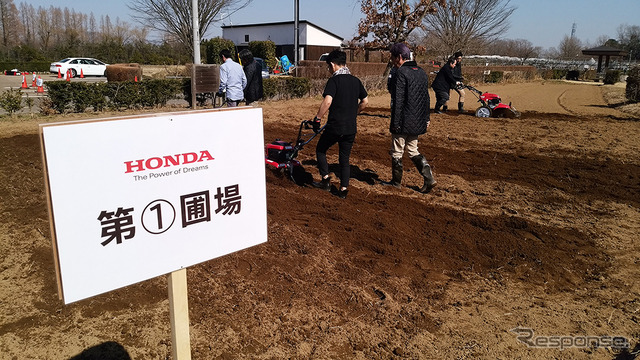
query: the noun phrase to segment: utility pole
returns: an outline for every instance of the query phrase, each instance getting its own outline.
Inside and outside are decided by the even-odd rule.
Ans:
[[[198,0],[192,0],[192,15],[193,37],[193,64],[201,64],[200,45],[199,22],[198,4]]]
[[[298,66],[299,58],[299,4],[299,0],[294,0],[294,66],[296,67]]]

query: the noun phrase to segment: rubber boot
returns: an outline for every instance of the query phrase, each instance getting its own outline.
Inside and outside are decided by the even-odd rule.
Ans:
[[[464,109],[464,103],[462,102],[458,102],[458,111],[459,113],[463,113],[465,112]]]
[[[326,191],[330,191],[331,189],[330,177],[328,176],[325,178],[321,178],[323,179],[319,182],[312,182],[312,186]]]
[[[436,185],[436,181],[433,177],[430,166],[426,159],[423,155],[417,155],[411,158],[419,173],[423,176],[424,180],[423,186],[417,191],[425,194],[430,192],[432,188]]]
[[[400,188],[401,186],[401,182],[403,174],[403,169],[402,158],[397,159],[392,157],[392,177],[391,181],[387,182],[383,182],[384,185],[395,186],[393,187]]]

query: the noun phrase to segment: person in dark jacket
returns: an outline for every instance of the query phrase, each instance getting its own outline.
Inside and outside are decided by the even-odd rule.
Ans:
[[[396,43],[390,47],[391,60],[396,68],[388,82],[388,88],[391,94],[391,112],[390,131],[392,135],[392,140],[390,152],[392,165],[392,180],[384,184],[400,187],[403,173],[402,157],[405,149],[424,180],[423,184],[419,191],[427,194],[437,184],[432,175],[431,168],[426,159],[418,150],[418,136],[427,132],[429,121],[429,114],[430,100],[428,91],[429,87],[428,74],[411,59],[411,53],[406,44]]]
[[[360,80],[351,74],[346,65],[346,52],[339,50],[335,50],[328,54],[326,61],[328,68],[332,75],[327,82],[323,94],[323,100],[312,123],[314,132],[319,132],[321,119],[328,111],[327,123],[324,130],[318,141],[316,149],[317,164],[322,180],[318,182],[313,182],[312,186],[328,191],[332,190],[331,186],[327,159],[326,155],[329,148],[338,142],[339,150],[340,186],[337,195],[342,198],[346,198],[350,175],[350,167],[349,160],[351,151],[357,131],[357,114],[363,110],[368,104],[368,94]]]
[[[436,76],[432,84],[432,87],[436,95],[436,102],[434,110],[435,113],[441,114],[440,108],[442,107],[443,111],[447,111],[447,106],[446,104],[450,97],[450,89],[456,87],[456,81],[453,75],[453,69],[456,63],[456,58],[450,57],[445,65],[440,70]]]
[[[454,78],[457,84],[462,84],[464,79],[463,79],[461,67],[462,61],[462,57],[463,55],[461,51],[457,51],[453,56],[456,60],[456,64],[452,72]],[[458,93],[459,98],[458,105],[458,109],[459,113],[464,113],[465,92],[463,88],[456,85],[453,89]]]
[[[247,105],[249,105],[253,102],[262,99],[263,93],[262,69],[260,64],[254,58],[250,50],[244,48],[239,54],[247,81],[247,85],[244,89],[244,97]]]

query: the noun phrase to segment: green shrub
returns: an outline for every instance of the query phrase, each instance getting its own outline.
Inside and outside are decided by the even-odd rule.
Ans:
[[[6,111],[11,115],[16,112],[22,110],[22,91],[19,89],[12,89],[5,91],[0,94],[0,107]]]
[[[71,95],[71,100],[74,112],[81,113],[79,112],[84,112],[89,105],[88,97],[86,95],[88,91],[87,89],[92,85],[84,82],[70,82],[69,87]]]
[[[486,82],[492,83],[496,83],[500,82],[503,78],[504,77],[504,73],[501,71],[492,71],[486,78]]]
[[[604,84],[614,84],[620,80],[621,72],[620,70],[607,70],[606,72],[603,80]]]
[[[223,39],[218,37],[201,42],[205,50],[205,58],[207,64],[221,64],[222,60],[219,55],[220,51],[224,49],[228,49],[232,54],[236,62],[237,60],[237,55],[235,49],[235,44],[230,40]]]
[[[562,69],[546,69],[541,71],[541,77],[546,80],[557,80],[566,78],[567,74],[568,74],[568,70]]]
[[[263,79],[263,92],[264,96],[266,99],[273,98],[279,93],[279,88],[278,90],[279,81],[274,77],[272,77],[267,79]]]
[[[577,81],[579,79],[580,73],[578,70],[570,70],[567,72],[566,79],[569,80],[573,80]]]
[[[131,81],[122,81],[124,82],[107,83],[106,91],[106,95],[109,100],[108,107],[113,110],[123,110],[132,109],[136,107],[141,107],[140,95],[137,87],[138,83]]]
[[[307,78],[293,77],[271,77],[271,78],[263,80],[263,90],[265,98],[299,98],[308,95],[311,89],[311,80]]]
[[[67,109],[71,107],[73,96],[71,89],[71,83],[62,80],[60,81],[48,81],[44,84],[47,88],[47,95],[51,103],[51,107],[58,113],[65,113]]]
[[[309,79],[305,78],[291,77],[286,77],[285,80],[285,92],[288,96],[296,98],[300,98],[308,95],[311,88],[311,83]]]
[[[628,74],[626,88],[625,92],[627,100],[634,102],[640,102],[640,66],[636,66],[630,70]]]
[[[106,108],[118,110],[137,108],[148,108],[158,106],[163,106],[180,92],[180,81],[175,79],[151,79],[140,82],[128,81],[119,82],[92,83],[57,81],[49,81],[45,83],[48,90],[48,98],[42,111],[47,113],[51,109],[58,113],[64,113],[68,111],[83,112],[90,108],[94,111],[102,111]]]
[[[248,43],[248,48],[252,53],[254,57],[258,57],[263,59],[266,63],[269,68],[273,68],[277,65],[276,52],[276,44],[272,41],[252,41]]]
[[[181,84],[179,80],[151,79],[141,82],[140,93],[140,99],[143,107],[166,106],[167,102],[176,96],[181,90]]]

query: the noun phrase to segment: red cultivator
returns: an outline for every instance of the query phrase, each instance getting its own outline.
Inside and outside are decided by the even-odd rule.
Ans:
[[[300,169],[301,165],[300,161],[296,160],[297,155],[303,148],[307,144],[324,130],[326,123],[317,133],[309,134],[304,134],[303,129],[311,129],[310,121],[305,120],[301,122],[295,143],[287,142],[278,139],[266,145],[265,154],[265,163],[275,169],[285,171],[287,172],[289,177],[297,183],[301,182],[296,177],[294,173],[295,169]]]
[[[462,85],[462,88],[468,89],[474,93],[481,105],[475,112],[475,116],[484,118],[491,117],[497,117],[520,118],[520,113],[509,103],[508,105],[501,102],[501,99],[498,95],[486,92],[484,93],[477,89],[469,85]]]

